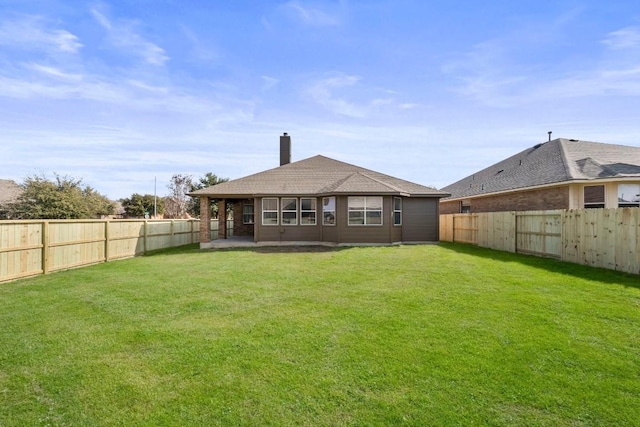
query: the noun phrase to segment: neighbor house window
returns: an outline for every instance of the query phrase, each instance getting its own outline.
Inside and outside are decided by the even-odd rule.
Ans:
[[[394,225],[397,226],[402,225],[402,199],[399,197],[394,197]]]
[[[335,197],[324,197],[323,200],[323,225],[335,225],[336,202]]]
[[[314,198],[300,198],[300,225],[316,225],[316,206],[317,200]]]
[[[243,207],[243,224],[253,224],[254,222],[254,205],[252,204],[244,204]]]
[[[382,197],[348,197],[348,225],[382,225]]]
[[[471,211],[470,201],[461,201],[460,204],[460,213],[470,213]]]
[[[604,185],[599,185],[595,186],[584,186],[584,208],[605,208],[605,190]]]
[[[640,207],[640,184],[619,184],[618,187],[618,207]]]
[[[278,198],[263,198],[262,201],[262,225],[278,225]]]
[[[297,208],[298,198],[281,198],[281,213],[282,217],[281,222],[282,225],[297,225]]]

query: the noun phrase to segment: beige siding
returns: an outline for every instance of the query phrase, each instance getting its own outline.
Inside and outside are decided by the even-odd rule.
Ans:
[[[584,187],[594,185],[604,185],[605,189],[605,208],[609,208],[614,209],[618,207],[618,184],[640,184],[640,181],[608,182],[603,182],[593,181],[595,182],[587,183],[573,184],[570,186],[571,202],[571,209],[584,209]]]

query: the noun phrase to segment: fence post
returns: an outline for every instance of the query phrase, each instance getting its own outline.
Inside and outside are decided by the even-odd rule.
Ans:
[[[515,239],[513,247],[513,253],[517,253],[517,246],[518,230],[517,217],[518,219],[517,212],[515,211],[511,211],[509,215],[509,228],[510,226],[508,233],[510,233],[512,229],[510,228],[513,227],[513,234]]]
[[[455,223],[455,217],[453,213],[450,218],[450,232],[451,242],[455,242],[454,236],[455,228],[454,221]]]
[[[105,262],[109,262],[109,231],[110,225],[109,220],[105,220],[105,228],[104,232],[105,240],[105,245],[104,254]]]
[[[170,246],[173,247],[174,243],[174,231],[175,233],[174,224],[175,220],[173,219],[172,218],[170,225]]]
[[[144,228],[143,247],[143,254],[146,254],[147,250],[148,226],[148,220],[145,220],[144,223]]]
[[[43,221],[42,224],[42,264],[43,274],[47,274],[49,270],[49,232],[48,221]]]

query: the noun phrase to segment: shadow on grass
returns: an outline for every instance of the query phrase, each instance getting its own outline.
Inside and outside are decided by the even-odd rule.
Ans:
[[[521,254],[517,254],[465,244],[442,242],[438,246],[448,250],[463,254],[491,259],[508,263],[517,263],[531,267],[543,269],[554,273],[573,276],[577,278],[592,280],[640,289],[640,275],[636,275],[628,273],[566,262],[554,259]]]
[[[593,280],[640,289],[640,275],[636,275],[617,271],[566,262],[553,259],[513,253],[484,248],[472,245],[457,243],[441,242],[438,246],[443,249],[453,251],[457,253],[485,258],[500,261],[506,263],[516,263],[582,279]],[[240,251],[264,254],[275,253],[297,253],[334,252],[352,249],[348,246],[331,247],[323,246],[275,246],[271,247],[263,246],[254,247],[215,249],[216,252],[233,252]],[[199,254],[208,252],[199,249],[199,244],[191,244],[182,246],[151,251],[144,256],[162,256],[184,254]]]
[[[345,246],[300,245],[272,246],[233,247],[224,248],[199,250],[199,244],[188,244],[188,245],[156,250],[147,252],[144,256],[171,255],[197,253],[204,253],[213,251],[218,252],[251,252],[267,254],[272,253],[304,253],[327,252],[336,252],[351,249],[351,247]]]

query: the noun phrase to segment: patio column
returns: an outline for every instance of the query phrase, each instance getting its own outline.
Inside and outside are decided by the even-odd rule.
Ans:
[[[210,213],[211,209],[210,207],[211,201],[208,197],[200,197],[200,243],[209,243],[211,239],[211,222]]]
[[[226,203],[226,199],[222,199],[218,201],[218,239],[227,239],[227,224]]]

